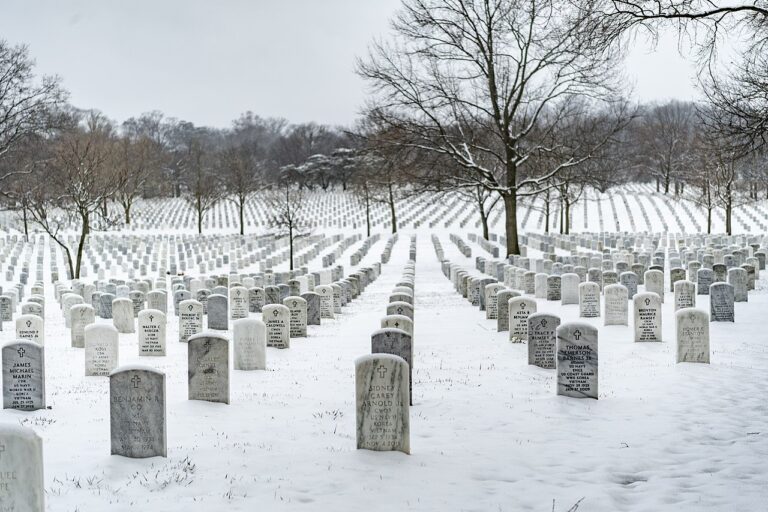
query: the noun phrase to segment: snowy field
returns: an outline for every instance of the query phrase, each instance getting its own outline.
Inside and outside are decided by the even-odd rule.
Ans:
[[[84,349],[73,348],[47,269],[45,275],[45,342],[47,411],[0,411],[0,421],[32,427],[43,439],[46,511],[156,510],[163,511],[231,510],[394,511],[714,511],[767,510],[768,497],[768,403],[764,378],[768,369],[768,339],[762,317],[768,310],[768,272],[763,271],[747,302],[735,303],[735,323],[711,322],[711,364],[675,363],[674,300],[666,277],[662,343],[634,343],[630,306],[630,326],[603,326],[603,318],[578,319],[578,306],[538,299],[538,311],[556,313],[565,322],[581,320],[599,327],[599,400],[575,399],[556,395],[556,372],[527,364],[527,345],[509,343],[507,332],[496,332],[496,323],[459,295],[441,270],[430,236],[437,233],[447,259],[476,273],[474,256],[491,256],[465,235],[479,233],[475,211],[458,203],[409,200],[400,202],[401,234],[380,276],[336,318],[308,328],[308,337],[292,339],[290,350],[267,349],[267,371],[230,371],[231,403],[227,405],[187,399],[187,346],[178,342],[178,320],[169,301],[166,357],[138,357],[137,334],[119,334],[120,365],[140,363],[166,372],[168,458],[132,459],[110,455],[109,379],[84,376]],[[356,450],[354,359],[371,352],[371,333],[379,328],[390,293],[409,259],[409,236],[416,235],[413,405],[410,409],[411,454]],[[646,185],[635,185],[578,203],[572,212],[574,231],[663,232],[700,233],[704,217],[689,204],[659,196]],[[357,266],[348,257],[361,246],[365,227],[358,204],[348,196],[334,193],[318,204],[314,234],[363,233],[362,239],[344,251],[339,261],[346,274],[379,261],[388,238],[386,207],[376,207],[374,231],[382,235]],[[119,231],[124,236],[194,232],[194,217],[177,202],[144,202],[137,207],[135,227]],[[763,234],[751,218],[766,222],[766,203],[737,209],[734,229],[739,234]],[[207,228],[222,233],[236,232],[234,209],[224,203],[207,219]],[[29,252],[30,262],[43,255],[43,268],[50,269],[52,253],[63,270],[62,254],[46,241]],[[265,232],[267,217],[255,207],[248,212],[248,232]],[[525,232],[544,232],[539,210],[523,216]],[[448,237],[459,233],[472,249],[472,258],[463,256]],[[5,322],[0,338],[3,343],[14,340],[13,323]],[[174,219],[174,230],[157,228],[156,222],[165,215]],[[306,264],[310,270],[319,270],[326,250]],[[492,231],[502,236],[503,221],[496,211]],[[709,296],[697,296],[697,307],[709,312]],[[3,267],[4,290],[17,282],[17,273],[10,281]],[[125,269],[117,266],[106,277],[125,277]],[[18,229],[18,221],[5,217],[5,228]],[[722,232],[722,217],[715,216],[715,231]],[[259,272],[255,265],[239,271]]]

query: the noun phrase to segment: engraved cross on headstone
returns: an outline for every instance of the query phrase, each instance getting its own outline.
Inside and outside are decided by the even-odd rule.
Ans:
[[[138,388],[141,381],[141,379],[138,375],[134,375],[131,381],[133,384],[133,388],[136,389]]]
[[[578,330],[574,331],[574,338],[578,341],[581,336],[581,334],[580,330],[576,329]]]
[[[207,340],[203,345],[206,350],[210,350],[211,346],[210,340]]]
[[[384,378],[388,370],[387,368],[382,365],[380,365],[377,370],[379,372],[380,378]]]
[[[18,352],[19,356],[23,358],[25,353],[25,351],[23,347],[20,347],[17,352]]]

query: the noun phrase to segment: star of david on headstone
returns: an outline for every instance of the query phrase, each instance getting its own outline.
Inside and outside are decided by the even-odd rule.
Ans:
[[[578,341],[581,336],[581,334],[580,330],[576,329],[578,330],[574,331],[574,338]]]
[[[141,381],[141,379],[138,375],[134,375],[131,381],[133,384],[133,388],[136,389],[138,388]]]
[[[380,378],[384,378],[388,370],[387,368],[382,365],[380,365],[377,370],[379,372]]]

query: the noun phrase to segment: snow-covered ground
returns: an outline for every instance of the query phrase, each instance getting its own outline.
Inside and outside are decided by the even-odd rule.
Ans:
[[[84,376],[84,350],[70,347],[69,335],[46,274],[46,382],[48,410],[31,413],[3,409],[0,421],[29,425],[43,437],[47,511],[153,510],[190,512],[199,510],[532,511],[614,511],[764,511],[768,500],[768,404],[764,379],[768,368],[768,336],[761,321],[768,308],[768,273],[764,272],[748,303],[736,303],[736,324],[711,323],[711,364],[675,364],[673,301],[669,291],[663,307],[663,343],[632,343],[632,326],[602,327],[602,318],[585,320],[599,326],[599,400],[580,400],[555,395],[555,371],[527,365],[527,345],[509,343],[508,334],[495,332],[495,323],[457,294],[442,273],[430,240],[429,220],[434,220],[447,259],[473,269],[474,261],[461,255],[447,237],[459,224],[443,225],[450,209],[437,204],[422,226],[405,228],[382,275],[337,318],[309,328],[307,339],[292,339],[290,350],[267,349],[268,371],[231,371],[231,405],[187,400],[187,346],[178,342],[178,321],[169,309],[166,357],[138,357],[136,334],[120,334],[120,364],[143,363],[167,373],[168,458],[130,459],[110,455],[108,379]],[[415,293],[414,376],[411,416],[411,455],[355,450],[354,358],[370,352],[370,334],[379,327],[389,294],[408,260],[408,234],[418,232]],[[636,203],[641,200],[653,226],[661,222],[648,194],[639,199],[626,193],[639,232],[648,229]],[[564,322],[578,319],[578,306],[538,300],[538,311],[558,313]],[[383,235],[360,264],[364,266],[378,260],[388,237]],[[614,216],[608,201],[599,202],[606,230],[613,230]],[[629,230],[624,200],[613,196],[621,228]],[[598,203],[587,203],[590,228],[597,231]],[[583,232],[584,209],[574,210],[574,227]],[[0,336],[2,343],[13,339],[13,326],[7,322]],[[350,270],[348,257],[360,244],[355,244],[342,255],[346,275]],[[708,297],[699,295],[697,307],[709,311]],[[465,230],[477,233],[474,215]],[[473,255],[488,255],[472,243]],[[317,258],[309,267],[320,269]]]

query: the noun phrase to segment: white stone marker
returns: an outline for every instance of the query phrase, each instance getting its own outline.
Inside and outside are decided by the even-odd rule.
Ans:
[[[139,356],[166,356],[166,315],[159,310],[149,309],[143,309],[138,314],[138,344]]]
[[[84,332],[85,344],[85,376],[109,376],[112,370],[118,367],[119,355],[118,330],[113,326],[101,324],[92,324],[85,327]]]
[[[706,363],[710,363],[709,324],[709,318],[706,311],[699,310],[692,308],[686,308],[676,311],[677,356],[676,362]]]
[[[655,293],[651,292],[637,293],[633,299],[634,307],[634,338],[635,342],[662,342],[662,310],[660,297]]]
[[[8,422],[1,422],[0,430],[0,510],[12,512],[44,512],[45,508],[44,499],[44,484],[42,440],[32,429]]]
[[[266,325],[261,321],[256,319],[244,318],[233,321],[234,357],[234,369],[248,371],[266,369]]]
[[[577,398],[598,398],[598,333],[596,328],[586,323],[573,322],[564,324],[557,328],[557,394]]]

